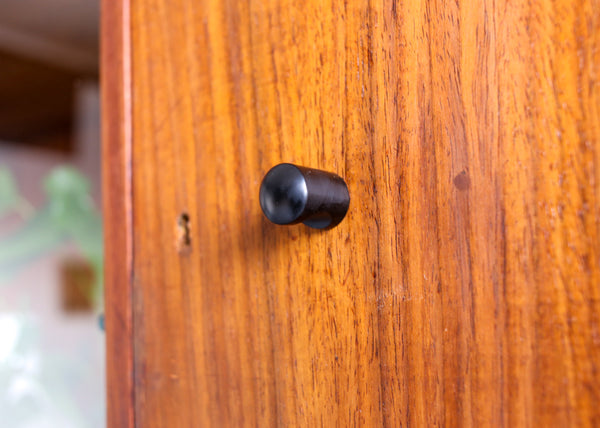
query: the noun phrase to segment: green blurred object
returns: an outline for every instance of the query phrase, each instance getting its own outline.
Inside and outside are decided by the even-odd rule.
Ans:
[[[4,168],[0,168],[0,215],[2,215],[9,211],[15,207],[19,198],[17,186],[13,176],[8,169]]]
[[[75,242],[92,265],[94,270],[96,281],[92,298],[97,307],[102,307],[103,256],[102,221],[90,195],[90,187],[89,180],[74,168],[67,166],[54,168],[43,181],[47,202],[37,213],[27,216],[27,202],[20,196],[13,176],[6,168],[0,168],[0,217],[14,211],[27,220],[23,227],[0,240],[0,280],[13,273],[33,258],[37,257],[67,240]]]
[[[25,218],[32,214],[33,208],[26,200],[19,195],[18,189],[15,178],[8,169],[0,167],[0,217],[10,212],[14,211],[22,217]]]

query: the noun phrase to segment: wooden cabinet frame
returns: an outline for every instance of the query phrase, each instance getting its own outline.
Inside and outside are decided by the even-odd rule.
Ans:
[[[132,127],[131,118],[131,68],[129,0],[106,0],[102,2],[101,35],[102,138],[103,192],[105,248],[105,310],[107,390],[107,427],[134,427],[134,374],[133,351],[132,300],[132,249],[131,158]]]

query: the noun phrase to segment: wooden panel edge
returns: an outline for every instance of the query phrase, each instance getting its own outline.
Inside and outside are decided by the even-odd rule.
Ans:
[[[132,224],[131,157],[132,124],[131,119],[131,73],[130,0],[103,0],[101,6],[101,72],[102,110],[102,172],[105,250],[105,293],[107,426],[112,427],[135,427],[134,405],[134,362],[132,310]]]

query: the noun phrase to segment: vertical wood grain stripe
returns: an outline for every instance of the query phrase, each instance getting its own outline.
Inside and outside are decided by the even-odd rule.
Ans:
[[[132,144],[130,6],[129,0],[103,0],[101,6],[101,79],[102,101],[102,138],[103,204],[105,251],[105,315],[107,385],[107,427],[134,427],[134,385],[132,299],[132,190],[131,155]]]

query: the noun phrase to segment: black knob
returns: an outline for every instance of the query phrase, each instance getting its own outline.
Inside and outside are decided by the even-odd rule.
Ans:
[[[344,217],[348,209],[350,199],[348,189],[343,179],[336,174],[286,163],[282,163],[272,168],[265,176],[261,184],[259,197],[262,210],[267,218],[275,224],[284,225],[296,224],[301,222],[308,226],[319,229],[329,229],[339,224]]]

